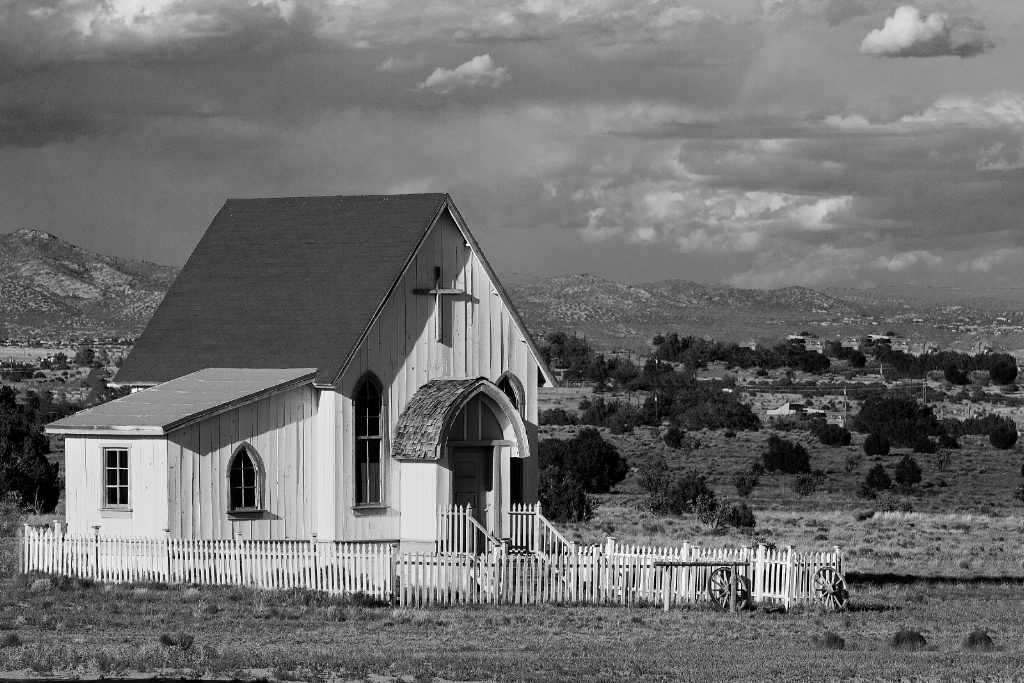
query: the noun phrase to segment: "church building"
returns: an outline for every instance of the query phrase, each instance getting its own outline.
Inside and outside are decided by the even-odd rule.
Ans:
[[[133,393],[48,425],[47,432],[65,436],[66,515],[69,533],[171,538],[354,541],[394,541],[413,549],[435,547],[444,506],[471,506],[471,517],[496,539],[507,535],[513,505],[537,502],[537,386],[555,383],[522,321],[449,196],[445,194],[229,199],[214,219],[113,381]]]

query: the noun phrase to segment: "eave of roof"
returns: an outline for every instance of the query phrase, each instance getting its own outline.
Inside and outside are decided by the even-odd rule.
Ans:
[[[268,369],[235,368],[208,368],[80,412],[46,426],[46,432],[53,434],[82,434],[136,436],[160,436],[231,409],[298,386],[311,384],[316,372],[315,368]]]

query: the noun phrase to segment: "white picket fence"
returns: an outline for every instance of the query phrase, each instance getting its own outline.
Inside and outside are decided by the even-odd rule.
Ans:
[[[61,535],[52,529],[25,526],[23,540],[22,568],[26,572],[32,571],[112,582],[156,582],[216,585],[243,585],[267,589],[303,588],[339,593],[362,593],[381,600],[390,600],[393,594],[392,559],[395,553],[391,545],[378,543],[367,544],[293,541],[241,541],[135,538]]]
[[[117,582],[152,581],[201,584],[244,585],[260,588],[304,588],[342,594],[363,593],[374,598],[411,606],[435,604],[522,604],[555,603],[677,605],[707,600],[707,585],[713,566],[663,566],[671,563],[699,562],[741,565],[738,573],[750,582],[752,601],[789,606],[814,600],[813,576],[820,568],[828,566],[842,572],[842,557],[838,548],[827,552],[797,553],[793,549],[743,548],[707,548],[685,544],[680,548],[621,545],[610,539],[603,546],[560,545],[562,552],[511,553],[500,546],[480,555],[466,552],[428,553],[399,552],[397,545],[285,541],[218,541],[64,536],[48,528],[26,527],[23,538],[23,570]]]

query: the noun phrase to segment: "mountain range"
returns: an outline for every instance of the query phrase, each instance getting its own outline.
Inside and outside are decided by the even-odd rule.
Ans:
[[[98,254],[70,244],[46,232],[22,229],[12,233],[0,235],[0,337],[54,339],[89,337],[135,337],[146,324],[177,274],[177,268]]]
[[[977,291],[907,286],[871,289],[790,287],[772,290],[745,289],[680,280],[627,285],[587,274],[546,278],[510,272],[501,280],[536,338],[557,329],[582,334],[601,349],[646,350],[654,334],[672,332],[735,341],[769,341],[804,330],[827,339],[893,330],[910,339],[969,349],[981,343],[1009,350],[1024,348],[1024,289]],[[98,254],[68,243],[48,233],[29,230],[0,235],[0,338],[75,339],[83,337],[137,337],[178,273],[177,268]]]

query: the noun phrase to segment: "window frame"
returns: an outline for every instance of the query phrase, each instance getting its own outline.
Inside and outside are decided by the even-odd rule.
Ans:
[[[102,474],[101,497],[101,511],[117,511],[128,512],[132,511],[131,474],[131,446],[122,444],[101,445],[101,468]],[[108,483],[110,467],[108,463],[108,454],[115,451],[125,453],[125,463],[123,468],[119,463],[113,469],[119,472],[124,471],[125,482],[122,484],[118,475],[118,482],[112,485]],[[126,502],[109,503],[108,493],[112,487],[117,490],[124,489]]]
[[[356,384],[351,400],[351,412],[353,423],[352,435],[353,497],[353,509],[378,509],[387,507],[386,496],[386,467],[388,446],[387,427],[387,408],[383,386],[379,380],[371,371],[362,376]],[[359,420],[360,396],[367,385],[372,386],[376,392],[379,405],[377,420],[377,434],[360,435]],[[373,500],[369,493],[369,476],[365,484],[361,480],[361,443],[377,442],[378,480],[377,500]],[[360,499],[365,487],[366,493],[365,499]],[[367,451],[367,464],[369,462]]]
[[[525,414],[525,390],[521,382],[515,374],[511,371],[506,371],[500,375],[494,385],[508,398],[508,394],[502,386],[502,382],[507,382],[515,396],[514,400],[509,397],[514,406],[522,418]]]
[[[249,442],[242,442],[234,450],[228,462],[226,470],[227,488],[227,511],[229,515],[237,515],[242,516],[254,513],[258,514],[266,511],[264,505],[265,473],[261,457],[256,449]],[[243,453],[247,456],[253,467],[255,478],[254,490],[255,500],[255,506],[246,506],[234,507],[232,501],[235,488],[232,481],[232,475],[239,456]]]

